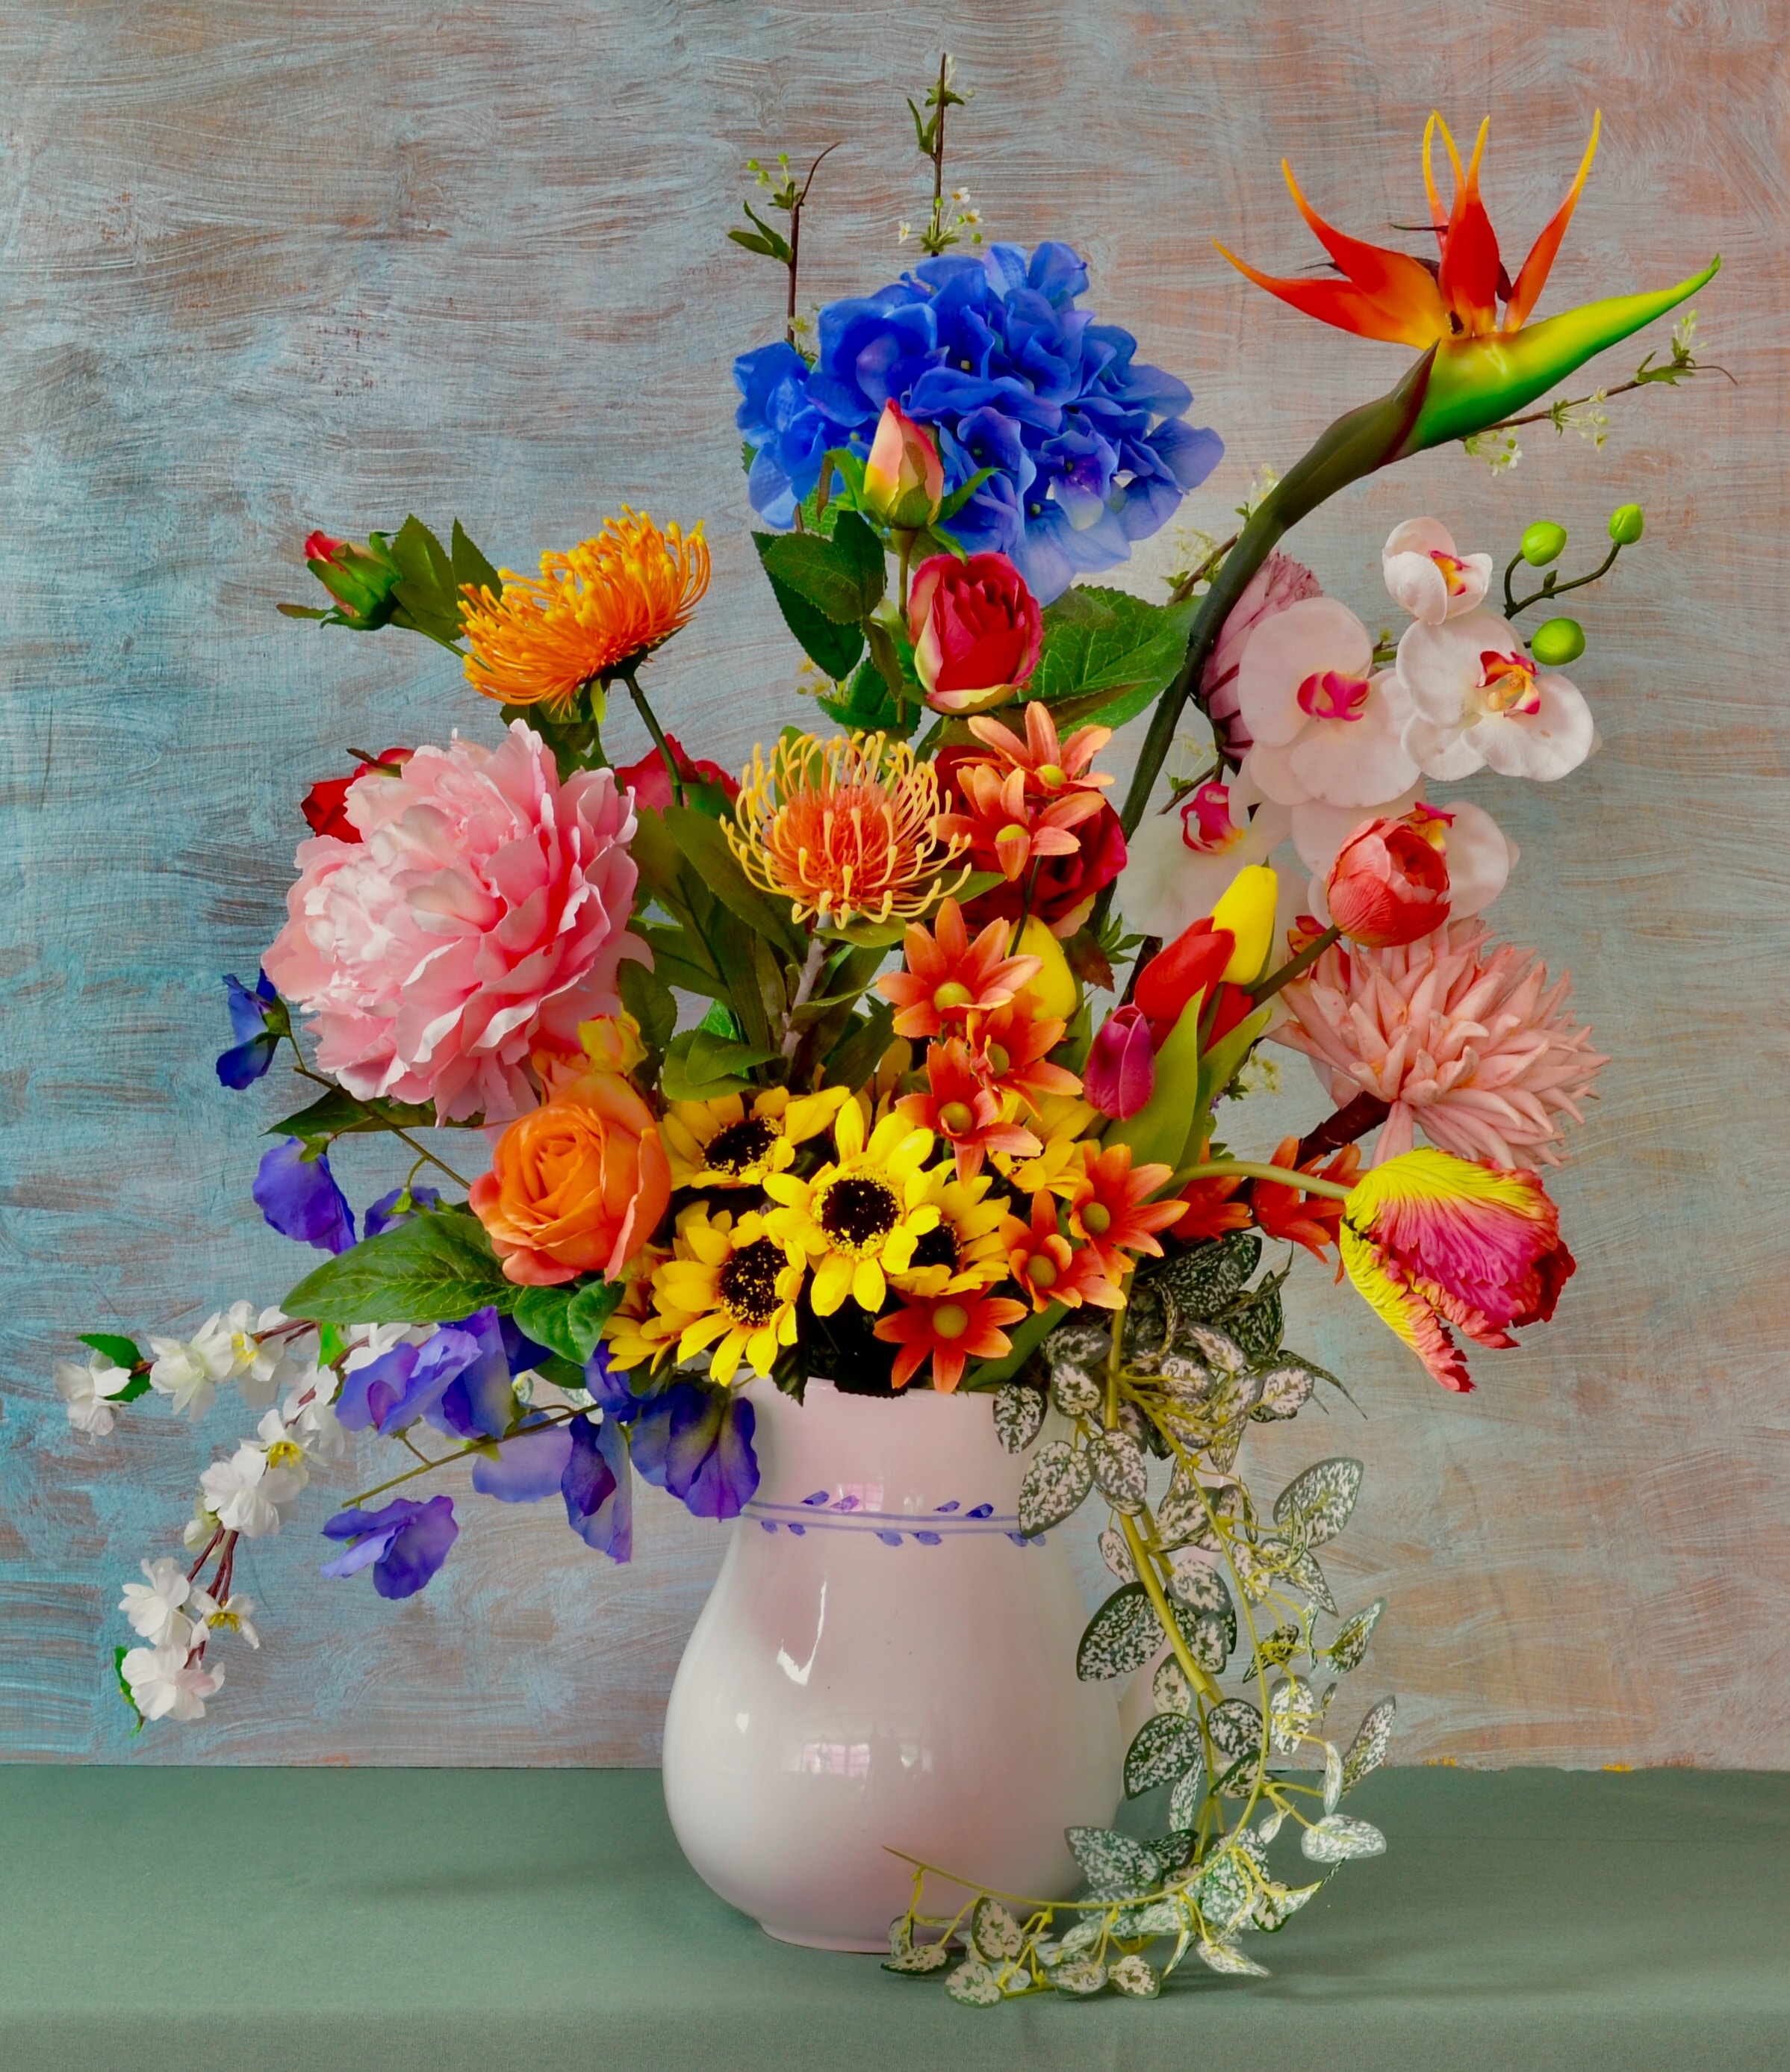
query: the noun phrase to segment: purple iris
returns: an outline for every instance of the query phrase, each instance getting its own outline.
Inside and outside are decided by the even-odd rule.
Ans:
[[[264,1153],[251,1192],[269,1226],[280,1234],[339,1255],[355,1244],[353,1213],[332,1174],[326,1151],[309,1148],[302,1140],[289,1137]]]
[[[348,1549],[322,1567],[321,1572],[328,1578],[343,1578],[372,1564],[376,1591],[388,1599],[402,1599],[420,1592],[441,1568],[458,1532],[451,1498],[442,1494],[423,1502],[399,1498],[375,1513],[351,1508],[333,1515],[322,1527],[326,1538],[349,1540]]]
[[[736,419],[753,455],[748,489],[753,508],[774,526],[791,525],[797,504],[815,487],[825,451],[843,446],[864,455],[887,400],[935,429],[950,489],[984,467],[995,470],[949,524],[967,550],[1007,553],[1041,602],[1049,602],[1075,579],[1127,560],[1132,542],[1155,532],[1222,456],[1217,434],[1182,421],[1193,399],[1184,384],[1160,369],[1135,364],[1135,339],[1075,306],[1088,282],[1086,264],[1068,245],[1047,241],[1029,255],[1016,245],[993,245],[984,255],[934,257],[874,295],[836,302],[819,313],[815,365],[782,343],[742,355],[734,366],[742,400]]]
[[[632,1463],[645,1479],[679,1498],[694,1515],[723,1519],[737,1517],[758,1485],[759,1470],[752,1443],[756,1420],[753,1406],[730,1392],[683,1379],[642,1404],[630,1433]]]
[[[228,1011],[236,1043],[219,1056],[215,1065],[219,1079],[227,1087],[240,1091],[264,1075],[272,1063],[279,1041],[289,1026],[285,1009],[271,981],[262,970],[252,992],[234,975],[225,975]]]
[[[363,1237],[372,1238],[413,1219],[417,1215],[437,1208],[441,1198],[439,1190],[423,1184],[394,1188],[370,1205],[363,1214]],[[408,1198],[408,1206],[400,1209],[398,1204]]]
[[[375,1429],[388,1437],[422,1419],[447,1436],[468,1439],[503,1437],[514,1420],[515,1408],[510,1362],[501,1320],[495,1309],[487,1307],[458,1324],[442,1326],[421,1346],[403,1342],[347,1375],[336,1408],[339,1419],[349,1429]]]

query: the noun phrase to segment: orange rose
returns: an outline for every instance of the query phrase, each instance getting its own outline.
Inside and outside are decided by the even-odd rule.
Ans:
[[[611,1072],[585,1073],[547,1103],[511,1122],[497,1144],[491,1170],[473,1183],[469,1198],[511,1281],[525,1285],[553,1285],[596,1270],[613,1281],[650,1238],[669,1203],[669,1167],[653,1115],[639,1094],[626,1079]]]

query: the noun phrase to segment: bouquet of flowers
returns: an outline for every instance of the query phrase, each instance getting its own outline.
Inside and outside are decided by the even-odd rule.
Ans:
[[[1030,1449],[1020,1523],[1040,1533],[1098,1496],[1115,1587],[1081,1641],[1084,1677],[1153,1670],[1154,1711],[1126,1758],[1127,1790],[1171,1787],[1164,1836],[1075,1832],[1090,1896],[1020,1915],[991,1897],[929,1914],[923,1866],[889,1962],[979,2003],[1037,1988],[1151,1993],[1190,1948],[1219,1971],[1254,1971],[1238,1934],[1277,1927],[1318,1888],[1286,1883],[1267,1853],[1284,1822],[1320,1868],[1384,1846],[1340,1799],[1386,1753],[1390,1700],[1342,1746],[1325,1729],[1336,1679],[1363,1659],[1381,1606],[1341,1618],[1317,1555],[1350,1515],[1361,1464],[1325,1458],[1259,1506],[1238,1465],[1250,1422],[1291,1418],[1334,1377],[1283,1345],[1281,1289],[1297,1248],[1329,1259],[1445,1389],[1472,1387],[1458,1336],[1488,1349],[1550,1318],[1574,1264],[1542,1181],[1603,1061],[1531,952],[1492,939],[1486,919],[1517,857],[1488,811],[1435,791],[1478,773],[1553,782],[1593,750],[1575,621],[1517,622],[1606,571],[1643,533],[1637,507],[1616,509],[1600,565],[1563,580],[1560,527],[1531,524],[1498,579],[1471,525],[1414,517],[1386,541],[1385,585],[1410,623],[1382,636],[1278,546],[1299,518],[1365,474],[1457,439],[1509,462],[1513,426],[1583,409],[1531,406],[1591,356],[1685,301],[1710,275],[1530,321],[1592,158],[1512,280],[1479,195],[1484,131],[1464,168],[1439,120],[1423,140],[1434,252],[1383,250],[1334,230],[1292,189],[1336,275],[1250,278],[1306,314],[1415,354],[1392,393],[1345,416],[1156,602],[1091,582],[1165,523],[1222,452],[1182,384],[1085,306],[1089,269],[1069,245],[983,245],[975,212],[944,191],[945,121],[964,98],[946,69],[913,116],[934,182],[921,258],[892,284],[798,319],[799,232],[810,190],[781,164],[738,241],[788,269],[786,335],[735,362],[756,546],[821,715],[761,747],[739,775],[686,752],[647,686],[710,580],[704,535],[623,508],[530,575],[493,567],[459,524],[304,543],[328,605],[286,610],[359,633],[404,627],[450,651],[497,724],[438,746],[391,747],[311,787],[285,920],[253,984],[225,979],[233,1038],[217,1075],[242,1091],[285,1059],[309,1097],[275,1124],[252,1191],[273,1227],[327,1256],[271,1309],[239,1301],[188,1338],[93,1334],[55,1376],[74,1425],[100,1439],[149,1392],[195,1420],[229,1388],[258,1423],[203,1474],[183,1557],[158,1556],[124,1592],[120,1686],[141,1719],[201,1717],[223,1685],[222,1637],[261,1644],[232,1574],[237,1545],[289,1523],[313,1468],[371,1432],[404,1449],[398,1466],[322,1521],[326,1575],[400,1599],[426,1587],[460,1531],[454,1500],[425,1479],[455,1462],[496,1502],[556,1502],[587,1546],[626,1561],[637,1476],[710,1519],[737,1516],[757,1483],[750,1378],[786,1389],[985,1391],[1008,1446]],[[1227,1109],[1264,1041],[1304,1052],[1335,1111],[1302,1137],[1239,1153]],[[389,1138],[392,1186],[356,1215],[330,1165],[339,1137]],[[1100,762],[1118,726],[1152,715],[1123,807]],[[616,767],[603,735],[620,693],[651,736],[644,758]],[[1631,387],[1696,372],[1686,325]],[[1305,1750],[1322,1782],[1295,1782],[1281,1760]],[[1455,181],[1445,205],[1432,173],[1439,138]]]

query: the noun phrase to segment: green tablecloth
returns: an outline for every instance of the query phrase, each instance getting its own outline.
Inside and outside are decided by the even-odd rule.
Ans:
[[[983,2012],[955,2006],[937,1984],[891,1978],[871,1959],[816,1954],[778,1945],[707,1893],[675,1851],[654,1773],[14,1767],[0,1770],[0,2067],[19,2072],[499,2072],[575,2066],[896,2072],[974,2065],[979,2072],[1305,2066],[1337,2072],[1645,2072],[1790,2066],[1790,1776],[1669,1771],[1627,1774],[1397,1770],[1370,1779],[1350,1803],[1388,1832],[1390,1854],[1351,1866],[1279,1936],[1250,1939],[1274,1978],[1221,1980],[1192,1962],[1159,2004],[1041,1999]]]

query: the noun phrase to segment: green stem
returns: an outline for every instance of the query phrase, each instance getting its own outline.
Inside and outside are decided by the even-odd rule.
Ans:
[[[634,703],[655,743],[671,780],[675,801],[680,808],[685,804],[684,787],[675,760],[662,728],[634,672],[630,670],[623,676]]]
[[[428,1462],[347,1498],[343,1509],[359,1508],[372,1498],[419,1477],[450,1466],[471,1454],[490,1450],[494,1442],[482,1439],[454,1450],[440,1460]],[[581,1412],[569,1410],[543,1419],[528,1429],[539,1430],[570,1421]]]
[[[1283,966],[1249,990],[1258,1005],[1271,997],[1309,968],[1325,951],[1340,938],[1341,929],[1333,925],[1308,944]]]
[[[1254,1161],[1225,1159],[1204,1161],[1179,1170],[1163,1190],[1163,1198],[1168,1198],[1194,1180],[1211,1177],[1238,1177],[1259,1180],[1346,1202],[1353,1190],[1349,1185],[1279,1166]]]
[[[1512,601],[1507,570],[1505,589],[1508,617],[1513,617],[1538,602],[1549,602],[1567,593],[1598,581],[1611,569],[1622,550],[1623,542],[1616,542],[1601,565],[1589,574],[1565,583],[1545,583],[1543,587],[1529,597],[1519,601]]]
[[[299,1061],[294,1069],[302,1077],[330,1091],[344,1095],[384,1133],[394,1135],[424,1160],[433,1165],[458,1186],[470,1189],[470,1182],[409,1134],[404,1128],[379,1116],[376,1109],[338,1085],[336,1082],[311,1070],[305,1062],[296,1038],[289,1030],[288,1035]]]

